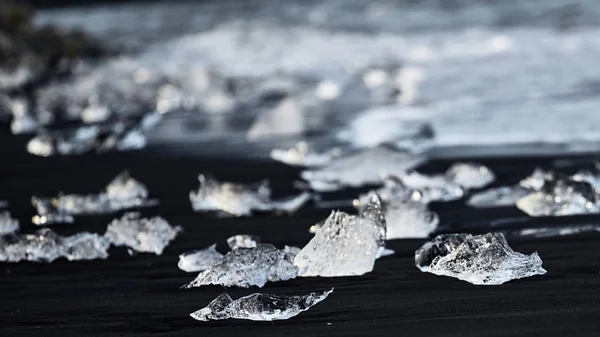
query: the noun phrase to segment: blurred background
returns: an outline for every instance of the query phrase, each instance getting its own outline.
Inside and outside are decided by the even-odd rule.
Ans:
[[[273,146],[292,146],[301,139],[317,149],[335,146],[362,148],[387,142],[440,156],[471,154],[565,153],[595,150],[600,139],[599,103],[600,71],[595,65],[600,51],[600,8],[591,0],[498,1],[472,0],[285,1],[41,1],[2,1],[0,46],[3,58],[0,76],[0,113],[13,134],[31,138],[26,150],[41,156],[133,149],[149,146],[177,151],[246,156],[265,156]]]

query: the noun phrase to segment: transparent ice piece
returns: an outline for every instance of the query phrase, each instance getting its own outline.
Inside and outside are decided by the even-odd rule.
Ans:
[[[437,214],[429,210],[426,204],[409,200],[405,201],[399,200],[395,200],[385,204],[385,212],[387,228],[387,239],[416,238],[425,238],[435,231],[439,222],[439,218]]]
[[[295,146],[288,149],[275,149],[271,151],[270,155],[272,159],[290,165],[308,167],[315,167],[327,165],[333,160],[341,156],[342,150],[340,147],[334,147],[329,150],[321,152],[317,152],[311,148],[309,144],[305,142],[299,142]]]
[[[552,172],[544,170],[538,167],[534,171],[531,175],[521,180],[519,184],[522,187],[531,190],[538,191],[542,189],[547,181],[553,180],[555,176]]]
[[[405,200],[423,201],[423,192],[412,189],[408,187],[397,177],[387,176],[382,179],[383,186],[375,191],[383,203],[385,203],[396,200],[404,201]],[[353,201],[353,205],[358,208],[361,208],[369,202],[370,194],[366,193],[359,196],[359,198]]]
[[[12,233],[18,231],[20,227],[19,226],[19,222],[17,219],[13,219],[8,211],[2,211],[4,212],[0,212],[0,236]]]
[[[199,272],[207,269],[223,260],[223,255],[216,250],[216,243],[204,249],[187,252],[180,255],[178,265],[179,269],[188,272]]]
[[[463,197],[465,192],[461,186],[450,178],[444,175],[424,175],[414,171],[399,176],[400,181],[408,188],[413,191],[411,194],[411,199],[425,203],[428,203],[434,201],[450,201],[459,199]]]
[[[473,207],[484,208],[510,206],[516,205],[519,200],[528,195],[534,191],[540,191],[545,185],[545,184],[557,179],[556,174],[551,172],[536,168],[533,173],[519,182],[519,184],[511,186],[504,186],[490,189],[479,192],[471,196],[468,201],[467,204]]]
[[[73,215],[86,214],[99,214],[110,213],[128,208],[150,206],[156,204],[156,200],[148,200],[148,191],[144,185],[131,177],[127,171],[124,171],[115,178],[109,183],[104,191],[97,194],[82,195],[76,194],[60,194],[56,197],[52,198],[46,198],[32,197],[32,203],[39,213],[33,219],[33,223],[37,225],[46,225],[54,223],[67,222],[74,222]]]
[[[70,260],[86,260],[102,258],[103,259],[108,256],[109,243],[102,237],[98,235],[84,232],[62,238],[50,229],[40,229],[34,234],[22,234],[24,235],[11,234],[0,237],[0,261],[13,262],[18,262],[24,260],[38,262],[51,262],[61,257],[65,257]]]
[[[358,217],[337,211],[332,212],[323,225],[317,229],[315,235],[311,240],[294,258],[294,265],[298,267],[299,276],[319,276],[328,277],[361,275],[372,271],[379,251],[385,244],[386,225],[379,198],[374,195],[372,201]]]
[[[241,235],[236,235],[228,238],[227,240],[228,246],[229,244],[230,249],[245,248],[256,248],[257,246],[260,242],[260,238],[256,236],[247,235],[239,234]]]
[[[280,250],[269,244],[258,244],[256,248],[241,248],[235,249],[227,253],[221,262],[211,266],[202,272],[190,283],[184,286],[185,288],[198,287],[206,285],[220,285],[226,287],[242,287],[246,288],[254,286],[263,287],[268,281],[272,282],[289,280],[297,277],[297,270],[290,259],[290,254],[286,254],[285,250]]]
[[[327,165],[321,168],[313,170],[306,170],[301,173],[301,177],[309,183],[312,189],[319,191],[333,191],[341,189],[345,187],[358,187],[370,184],[382,184],[382,177],[390,175],[399,175],[417,166],[425,161],[424,157],[407,152],[393,149],[387,146],[380,146],[378,147],[364,150],[360,152],[336,159]]]
[[[262,182],[250,185],[245,185],[228,182],[220,182],[210,177],[203,175],[199,175],[200,186],[198,190],[190,192],[190,200],[195,211],[222,211],[237,216],[246,216],[252,214],[252,211],[275,211],[294,212],[307,202],[312,198],[311,194],[307,192],[291,197],[278,200],[270,200],[271,190],[267,181]]]
[[[546,181],[543,187],[540,191],[535,191],[520,199],[517,203],[517,207],[524,212],[533,217],[546,216],[563,216],[581,214],[595,214],[600,213],[600,207],[597,203],[597,199],[592,186],[584,182],[579,182],[566,178],[559,177],[551,181]]]
[[[256,321],[265,321],[282,320],[291,318],[306,310],[325,299],[334,289],[318,293],[311,293],[301,296],[285,296],[256,293],[234,300],[226,293],[221,294],[206,307],[190,314],[191,317],[200,321],[219,320],[231,318],[236,319],[244,319]]]
[[[109,256],[107,251],[110,245],[107,239],[97,234],[87,233],[79,233],[65,238],[64,240],[65,252],[65,256],[69,261],[80,260],[105,259]]]
[[[592,187],[594,191],[594,193],[598,196],[600,196],[600,173],[593,173],[589,171],[580,171],[575,174],[572,177],[573,180],[579,182],[585,182],[589,183]]]
[[[467,202],[468,205],[473,207],[480,208],[501,207],[508,206],[514,206],[518,200],[530,193],[531,191],[519,185],[515,185],[513,186],[506,186],[489,189],[473,194]]]
[[[463,188],[468,189],[473,189],[485,187],[495,180],[495,175],[489,168],[483,165],[475,163],[454,163],[446,172],[446,176]]]
[[[489,233],[484,235],[454,234],[439,236],[427,243],[415,252],[415,263],[423,271],[439,275],[454,277],[478,285],[499,285],[511,280],[546,274],[546,270],[542,268],[542,261],[537,253],[526,255],[513,251],[508,245],[503,234],[499,233]]]
[[[138,252],[147,252],[161,255],[166,246],[183,230],[178,226],[173,227],[164,219],[160,217],[146,218],[141,218],[139,213],[126,213],[122,218],[113,220],[108,226],[105,235],[109,242],[116,246],[127,246]]]

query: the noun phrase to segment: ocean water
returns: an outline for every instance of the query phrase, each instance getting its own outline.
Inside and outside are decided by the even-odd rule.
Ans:
[[[297,109],[269,123],[270,129],[281,130],[286,141],[291,143],[299,138],[317,134],[316,140],[331,137],[354,124],[356,145],[369,144],[393,138],[404,121],[427,121],[433,128],[438,149],[466,146],[507,146],[514,151],[549,147],[553,151],[595,151],[600,143],[600,68],[596,66],[600,55],[600,8],[593,0],[495,1],[347,1],[258,1],[163,2],[62,9],[39,12],[38,21],[71,28],[77,27],[131,49],[134,66],[158,69],[192,87],[205,80],[199,70],[211,69],[227,76],[265,78],[282,75],[313,78],[342,92],[333,103],[306,118],[307,111]],[[216,114],[186,112],[167,116],[149,138],[151,144],[198,144],[200,149],[219,144],[231,149],[245,148],[247,131],[262,112],[244,113],[228,111]],[[400,70],[395,79],[404,91],[394,105],[375,106],[364,93],[351,91],[355,82],[362,79],[355,69],[382,62],[399,64]],[[266,147],[281,135],[266,137]],[[311,120],[299,127],[289,126]]]

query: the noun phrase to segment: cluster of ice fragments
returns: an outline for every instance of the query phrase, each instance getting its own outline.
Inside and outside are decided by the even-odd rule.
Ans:
[[[436,213],[429,210],[427,203],[434,201],[448,201],[462,198],[469,189],[480,188],[489,184],[495,179],[493,172],[485,166],[475,163],[457,163],[450,167],[445,174],[435,175],[426,175],[415,172],[406,172],[393,176],[389,176],[382,179],[383,186],[375,191],[381,198],[387,225],[387,239],[412,238],[426,238],[435,230],[439,222],[439,218]],[[368,202],[369,194],[363,194],[353,202],[354,206],[360,209]]]
[[[271,200],[271,189],[267,181],[254,184],[246,185],[228,182],[220,182],[212,178],[205,175],[199,175],[200,186],[198,190],[190,192],[190,199],[192,206],[195,211],[220,211],[235,216],[249,216],[255,211],[279,211],[291,213],[296,211],[311,199],[312,195],[308,192],[304,192],[299,195],[277,200]]]
[[[600,191],[598,183],[600,179],[600,173],[594,173],[587,171],[579,172],[572,176],[568,176],[555,172],[545,171],[538,168],[529,176],[520,181],[517,185],[496,188],[481,192],[471,197],[467,204],[476,207],[492,207],[516,205],[522,211],[533,217],[544,216],[560,216],[580,214],[600,213]]]
[[[285,296],[256,293],[234,300],[226,293],[221,294],[204,308],[190,314],[191,317],[199,321],[220,320],[232,318],[235,319],[243,319],[257,321],[268,321],[289,319],[310,308],[316,304],[324,300],[333,290],[333,289],[317,293],[311,293],[301,296]]]
[[[373,194],[372,200],[357,216],[334,211],[318,229],[313,239],[304,248],[286,247],[282,251],[269,244],[261,244],[258,239],[250,236],[235,236],[227,240],[232,250],[223,256],[217,252],[214,245],[203,250],[180,255],[179,267],[186,271],[203,271],[185,288],[209,285],[248,287],[255,286],[262,287],[268,282],[284,281],[298,277],[320,276],[327,277],[361,275],[372,271],[376,258],[394,253],[385,249],[386,228],[385,219],[379,198]],[[238,246],[243,242],[243,247]]]
[[[74,221],[74,215],[89,214],[99,214],[110,213],[125,209],[155,205],[158,201],[148,199],[148,190],[143,184],[131,177],[127,171],[123,171],[106,186],[105,190],[97,194],[80,195],[78,194],[61,194],[52,198],[46,198],[32,197],[32,204],[37,210],[38,215],[34,216],[32,220],[35,225],[45,225],[65,222],[69,223]]]
[[[310,186],[313,190],[322,192],[339,190],[348,187],[360,187],[366,185],[373,185],[380,184],[382,177],[390,175],[399,175],[419,165],[426,160],[423,156],[404,151],[397,150],[387,146],[379,146],[377,147],[368,149],[339,158],[322,167],[303,171],[300,176],[308,182]]]
[[[431,241],[426,243],[415,252],[415,262],[417,267],[423,271],[439,275],[454,277],[478,285],[498,285],[516,279],[545,274],[546,270],[542,268],[542,261],[537,253],[526,255],[513,251],[508,245],[503,234],[499,233],[490,233],[483,235],[457,234],[439,235]]]
[[[176,235],[180,231],[180,227],[173,227],[160,217],[144,219],[133,213],[129,213],[119,220],[114,220],[108,227],[104,236],[92,233],[83,232],[68,236],[61,236],[47,228],[41,229],[33,234],[21,234],[13,232],[0,234],[0,261],[11,262],[27,261],[42,262],[51,262],[61,257],[71,260],[80,260],[103,259],[108,258],[108,250],[111,244],[117,246],[127,246],[139,252],[150,252],[160,255],[165,247]]]
[[[107,251],[110,245],[109,241],[99,235],[85,232],[65,237],[58,235],[50,229],[41,229],[33,234],[11,234],[0,237],[0,261],[9,262],[29,261],[40,262],[51,262],[61,257],[64,257],[71,261],[76,260],[105,259],[108,255]]]

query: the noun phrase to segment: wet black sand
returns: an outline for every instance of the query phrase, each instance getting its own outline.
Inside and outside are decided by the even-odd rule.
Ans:
[[[310,225],[329,214],[330,210],[309,207],[292,217],[261,216],[237,219],[219,219],[209,215],[193,213],[188,200],[188,192],[197,186],[196,173],[208,171],[225,180],[252,181],[270,177],[276,193],[290,193],[298,170],[268,161],[248,161],[187,156],[181,151],[174,154],[150,148],[136,152],[56,158],[36,158],[23,151],[27,137],[13,137],[3,130],[0,135],[0,198],[10,201],[9,209],[21,222],[24,232],[36,229],[28,221],[34,213],[29,201],[32,194],[53,195],[59,191],[88,193],[101,190],[109,180],[123,169],[129,169],[132,175],[148,185],[152,195],[160,199],[161,206],[142,212],[147,215],[160,214],[172,223],[183,226],[185,230],[160,256],[142,254],[131,257],[122,249],[113,248],[107,261],[69,262],[61,259],[50,264],[25,263],[0,265],[0,336],[231,336],[237,334],[247,336],[513,336],[598,336],[600,308],[600,235],[586,235],[538,240],[510,240],[513,249],[525,253],[538,251],[548,271],[546,275],[510,282],[501,286],[476,286],[454,279],[422,273],[414,267],[413,254],[423,240],[394,240],[387,245],[398,253],[378,261],[373,272],[360,277],[300,279],[267,285],[264,289],[232,289],[228,291],[234,298],[258,291],[289,295],[299,294],[336,287],[330,297],[306,312],[290,320],[267,323],[231,320],[207,323],[194,321],[188,314],[203,307],[224,290],[218,287],[178,289],[196,275],[182,272],[176,267],[179,253],[217,243],[222,251],[226,249],[225,239],[234,234],[254,234],[275,245],[304,245],[311,237],[307,230]],[[486,211],[467,209],[462,201],[432,206],[439,212],[444,230],[459,230],[464,226],[480,232],[495,218],[523,218],[523,213],[512,207]],[[480,159],[498,173],[499,184],[513,183],[539,165],[550,167],[556,157]],[[113,216],[78,217],[75,224],[54,226],[59,233],[65,234],[83,230],[103,232]],[[509,220],[513,227],[548,224],[598,222],[599,216],[582,216],[562,219],[541,219],[523,224]],[[429,173],[444,170],[451,162],[438,160],[422,168]],[[577,166],[591,157],[579,156]],[[566,170],[574,170],[567,162]],[[354,191],[345,197],[354,197]]]

